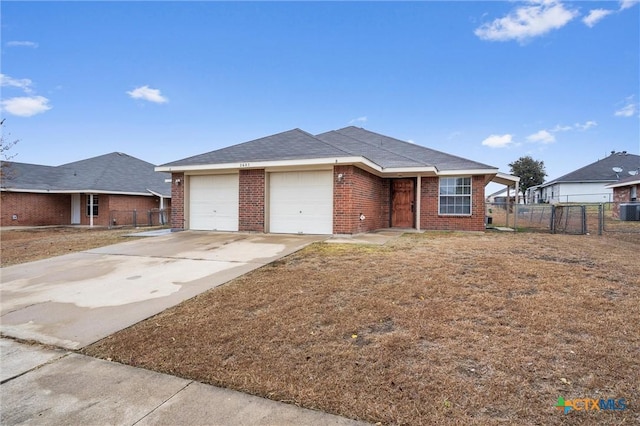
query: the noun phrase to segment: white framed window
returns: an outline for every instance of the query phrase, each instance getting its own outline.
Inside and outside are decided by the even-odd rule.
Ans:
[[[99,201],[98,203],[99,198],[98,195],[93,195],[93,203],[91,200],[91,195],[87,195],[86,200],[87,198],[86,215],[88,216],[92,216],[96,217],[98,216],[99,208]],[[93,215],[91,210],[93,207]]]
[[[471,194],[472,192],[471,177],[441,177],[439,180],[439,215],[471,215]]]
[[[636,201],[637,199],[637,185],[633,186],[631,186],[630,197],[630,201]]]

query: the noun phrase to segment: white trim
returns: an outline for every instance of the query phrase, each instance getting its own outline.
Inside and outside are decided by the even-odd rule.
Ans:
[[[439,170],[434,166],[412,167],[394,167],[384,168],[362,156],[353,156],[351,157],[325,158],[247,162],[174,166],[159,166],[154,169],[158,172],[205,172],[209,173],[213,171],[252,169],[264,169],[268,171],[276,171],[276,169],[284,169],[293,170],[315,166],[358,165],[378,176],[393,175],[393,177],[409,177],[397,175],[401,174],[436,176],[483,175],[494,175],[511,176],[499,173],[496,168],[483,169]]]
[[[1,188],[0,191],[4,192],[27,193],[56,194],[66,194],[83,193],[87,194],[91,193],[95,194],[112,195],[122,195],[145,196],[161,196],[149,190],[148,189],[149,193],[145,192],[140,193],[136,192],[122,192],[103,190],[82,189],[78,190],[48,190],[34,189],[12,188]],[[163,195],[164,198],[170,198],[170,196]]]
[[[508,186],[510,186],[514,184],[518,186],[521,179],[520,177],[504,173],[498,172],[491,180],[491,181],[496,183],[501,184]]]
[[[153,195],[162,198],[171,198],[171,195],[164,195],[154,191],[150,189],[146,189]]]
[[[614,188],[628,186],[636,185],[640,184],[640,177],[637,178],[639,179],[632,180],[625,182],[618,182],[606,185],[605,184],[605,188]]]

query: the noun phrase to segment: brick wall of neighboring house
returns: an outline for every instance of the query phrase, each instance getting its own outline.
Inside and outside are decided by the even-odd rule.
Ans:
[[[485,209],[484,186],[484,176],[472,176],[472,215],[468,216],[448,215],[440,215],[438,211],[439,207],[438,196],[439,198],[439,177],[422,177],[421,186],[421,203],[420,228],[426,230],[450,230],[481,231],[485,231]]]
[[[110,195],[106,194],[94,194],[94,203],[97,198],[98,213],[99,214],[93,217],[93,226],[109,226],[109,199]],[[91,219],[89,215],[89,194],[81,194],[81,212],[80,216],[81,220],[80,225],[91,225]]]
[[[171,201],[171,227],[173,231],[185,230],[185,198],[184,194],[185,178],[184,173],[172,173],[171,194],[172,194]],[[176,179],[180,179],[180,184],[176,184]]]
[[[240,170],[239,175],[239,231],[249,231],[264,232],[265,228],[265,169],[257,169],[255,170]]]
[[[620,207],[620,203],[626,203],[631,202],[631,191],[632,185],[613,188],[613,195],[612,216],[615,218],[619,218]],[[635,185],[636,189],[636,194],[640,194],[640,185]]]
[[[333,198],[334,202],[333,229],[334,234],[351,234],[389,227],[390,181],[376,176],[354,166],[334,166],[334,185]],[[364,220],[359,219],[364,214]]]
[[[118,226],[137,225],[159,225],[159,215],[150,213],[153,209],[158,210],[160,207],[160,198],[155,196],[110,195],[108,201],[109,219],[112,225]],[[168,208],[168,200],[164,200],[164,207]],[[134,210],[135,212],[135,220],[134,217]]]
[[[68,194],[49,194],[6,192],[2,192],[0,197],[1,203],[1,226],[31,226],[54,225],[68,225],[71,221],[71,196]],[[17,219],[13,220],[13,215],[17,215]]]

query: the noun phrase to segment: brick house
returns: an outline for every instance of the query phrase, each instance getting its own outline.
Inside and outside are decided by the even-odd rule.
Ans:
[[[172,212],[171,223],[174,230],[210,230],[321,234],[351,234],[392,227],[432,230],[485,230],[485,186],[491,181],[507,185],[517,185],[519,178],[497,172],[497,168],[441,152],[355,127],[347,128],[315,135],[296,129],[165,164],[155,170],[172,173]]]
[[[619,218],[620,212],[620,204],[625,203],[635,203],[640,202],[638,195],[640,191],[640,174],[637,173],[619,181],[605,186],[613,189],[613,199],[612,214],[614,218]]]
[[[148,211],[155,209],[167,209],[170,205],[170,183],[166,182],[170,175],[154,171],[154,165],[122,153],[113,153],[58,166],[49,166],[12,162],[2,162],[1,209],[1,226],[77,225],[88,225],[107,226],[115,218],[117,226],[118,216],[113,212],[140,212],[146,215]]]

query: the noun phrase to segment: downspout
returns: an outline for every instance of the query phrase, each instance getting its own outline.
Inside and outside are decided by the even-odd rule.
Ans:
[[[94,225],[94,220],[93,222],[94,216],[94,207],[93,209],[94,203],[93,205],[94,201],[93,194],[89,194],[90,213],[90,227],[93,227]]]
[[[420,222],[421,206],[421,176],[419,175],[417,176],[416,193],[416,207],[415,211],[416,217],[415,221],[416,225],[416,230],[418,230],[419,231],[421,226]]]

